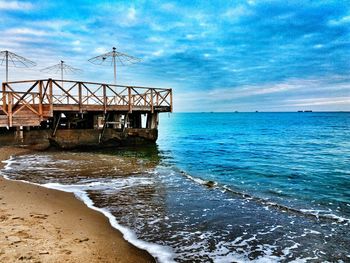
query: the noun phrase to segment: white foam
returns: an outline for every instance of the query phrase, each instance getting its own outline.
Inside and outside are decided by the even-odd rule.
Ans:
[[[320,217],[334,220],[340,223],[343,223],[348,224],[350,221],[350,219],[345,217],[340,216],[330,213],[333,211],[329,210],[324,210],[306,209],[300,209],[300,211],[306,214],[312,215],[316,217],[316,218],[320,218]]]
[[[286,213],[287,211],[291,211],[300,212],[306,215],[313,216],[318,219],[320,218],[333,220],[346,225],[350,224],[350,218],[339,216],[332,213],[331,214],[332,210],[325,210],[303,209],[297,209],[293,208],[273,202],[269,201],[268,202],[268,198],[264,199],[254,197],[244,193],[240,193],[232,189],[226,185],[221,185],[220,188],[223,189],[222,192],[228,191],[233,193],[238,194],[245,198],[245,201],[249,202],[249,200],[256,200],[262,202],[265,206],[262,207],[266,210],[269,210],[269,207],[278,207],[283,208],[280,212]],[[194,177],[190,175],[183,171],[180,171],[180,173],[189,179],[200,184],[205,185],[209,182],[200,178]],[[218,186],[218,182],[214,182],[214,186]]]
[[[2,161],[2,163],[5,163],[5,167],[2,169],[6,170],[10,170],[12,169],[11,164],[16,163],[14,160],[14,159],[12,156],[7,160]],[[3,176],[7,179],[9,178],[5,177],[5,175],[3,175]]]
[[[181,172],[181,174],[185,175],[187,178],[191,180],[200,184],[205,184],[208,182],[199,178],[193,177],[190,175],[184,172]]]
[[[53,183],[39,184],[30,182],[23,180],[14,180],[10,178],[0,171],[0,175],[2,175],[5,179],[13,181],[19,181],[48,188],[62,191],[72,193],[80,200],[84,202],[89,208],[99,212],[108,218],[111,225],[122,233],[124,239],[133,245],[141,249],[148,251],[157,261],[165,263],[174,263],[174,253],[170,247],[160,245],[152,243],[138,239],[135,233],[130,229],[124,226],[120,225],[116,219],[107,209],[95,207],[93,201],[89,198],[87,193],[81,188],[88,185],[65,185],[57,183]],[[3,161],[3,163],[7,163],[3,169],[8,170],[12,169],[10,165],[14,163],[12,155],[9,160]]]
[[[261,250],[265,254],[255,259],[251,259],[248,257],[248,253],[243,250],[242,249],[243,254],[238,254],[230,251],[223,247],[221,246],[224,244],[219,244],[217,245],[222,245],[212,253],[216,255],[215,256],[214,262],[219,263],[229,263],[233,262],[242,263],[249,262],[260,263],[264,263],[279,262],[283,261],[284,257],[282,256],[274,256],[273,253],[275,246],[267,245],[261,246]]]
[[[300,244],[293,241],[294,243],[292,246],[284,248],[282,251],[284,254],[285,255],[289,255],[291,252],[291,250],[296,249],[300,246]]]
[[[163,246],[156,244],[144,241],[137,238],[135,233],[130,229],[119,224],[116,219],[107,209],[95,207],[93,201],[89,198],[87,192],[83,191],[74,185],[64,185],[56,183],[49,183],[41,186],[53,189],[74,193],[76,197],[84,202],[88,207],[92,209],[100,212],[108,218],[111,225],[122,233],[125,240],[139,248],[146,250],[160,262],[168,263],[175,262],[173,259],[174,255],[170,247]]]
[[[89,208],[100,212],[108,218],[111,225],[122,233],[125,240],[138,247],[147,251],[152,255],[160,262],[174,262],[175,255],[171,248],[144,241],[138,239],[135,233],[130,229],[119,224],[114,216],[107,209],[95,207],[93,202],[89,197],[86,191],[90,188],[107,191],[110,189],[121,189],[132,186],[134,184],[153,184],[152,179],[145,177],[133,177],[121,179],[108,179],[100,181],[89,180],[83,181],[78,184],[70,185],[65,185],[57,183],[48,183],[41,186],[72,193],[79,199],[83,201]],[[210,256],[214,262],[247,262],[247,261],[260,263],[271,262],[280,262],[287,258],[287,255],[293,254],[292,250],[297,249],[300,244],[293,242],[292,246],[283,248],[283,254],[278,256],[273,255],[275,246],[266,244],[262,245],[258,245],[259,249],[254,248],[264,254],[253,260],[249,260],[249,252],[252,247],[250,243],[254,243],[258,235],[264,235],[272,232],[282,227],[281,225],[276,225],[264,232],[260,231],[254,235],[250,235],[246,240],[244,236],[236,237],[236,239],[227,243],[218,244],[216,251],[210,251]],[[211,235],[207,233],[202,233],[199,237],[200,241],[187,247],[186,250],[194,249],[199,250],[197,255],[208,256],[204,248],[207,237]],[[208,181],[193,177],[183,172],[180,173],[193,181],[205,185]],[[185,239],[191,240],[191,235],[185,231],[177,233]],[[305,228],[304,234],[320,234],[319,232]],[[265,209],[278,204],[265,200]],[[156,224],[162,220],[156,218],[148,224]],[[14,161],[9,160],[6,168],[10,169]],[[307,262],[303,259],[298,258],[292,262]],[[302,210],[303,213],[315,212],[315,210]],[[235,193],[235,191],[226,186],[220,188],[229,189]],[[167,216],[163,220],[170,220]],[[246,198],[253,199],[252,197],[247,196]],[[242,235],[248,235],[245,231]],[[235,251],[229,248],[235,247]],[[329,211],[324,211],[318,210],[322,212],[331,212]],[[202,210],[206,212],[207,208]],[[195,234],[201,234],[196,232]]]

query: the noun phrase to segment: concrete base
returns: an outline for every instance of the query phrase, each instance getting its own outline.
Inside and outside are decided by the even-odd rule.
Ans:
[[[95,129],[61,129],[57,130],[55,136],[52,136],[53,132],[51,129],[39,130],[33,130],[17,132],[12,131],[5,134],[1,134],[0,137],[6,136],[7,145],[20,145],[29,147],[35,149],[46,149],[51,146],[64,149],[82,148],[91,147],[104,147],[127,146],[135,145],[152,144],[156,142],[158,135],[158,129],[143,129],[127,128],[123,131],[110,128],[106,128],[103,133],[99,130]],[[0,143],[6,145],[4,144],[0,138]]]

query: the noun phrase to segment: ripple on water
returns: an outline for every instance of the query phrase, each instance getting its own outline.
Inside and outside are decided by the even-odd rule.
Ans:
[[[147,160],[137,163],[140,172],[122,173],[129,170],[125,166],[131,165],[135,169],[135,161],[126,159],[124,163],[115,156],[103,156],[91,154],[87,159],[94,159],[93,163],[102,165],[90,167],[84,165],[85,156],[81,159],[80,155],[58,154],[53,153],[44,156],[39,154],[19,157],[12,159],[3,173],[10,178],[31,180],[49,187],[73,192],[89,205],[103,210],[119,230],[126,226],[125,235],[131,240],[144,240],[138,245],[152,251],[152,243],[162,247],[164,255],[157,255],[164,262],[171,262],[172,258],[181,262],[209,261],[222,262],[254,260],[261,261],[299,260],[313,258],[328,260],[332,258],[347,260],[347,248],[350,244],[348,234],[349,226],[343,222],[325,220],[315,217],[311,217],[281,209],[272,203],[267,202],[263,204],[259,198],[224,189],[219,184],[211,188],[204,186],[206,181],[189,175],[171,167],[147,164]],[[124,170],[114,169],[111,163],[122,165]],[[300,211],[306,214],[321,212],[319,211]],[[41,177],[43,169],[47,176]],[[56,164],[60,169],[53,169]],[[149,168],[144,172],[144,165]]]

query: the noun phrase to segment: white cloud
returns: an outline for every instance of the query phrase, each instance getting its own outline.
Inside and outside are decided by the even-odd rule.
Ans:
[[[164,38],[160,37],[151,37],[147,38],[148,43],[149,42],[156,43],[163,42],[164,40]]]
[[[164,26],[154,22],[150,22],[149,25],[153,32],[154,31],[165,31],[165,27]]]
[[[98,47],[97,48],[96,47],[94,51],[96,54],[100,54],[107,53],[108,52],[106,48],[104,47]]]
[[[329,21],[329,25],[335,25],[333,26],[339,25],[346,24],[350,23],[350,15],[346,15],[348,16],[345,16],[339,19],[335,20],[331,20]]]
[[[34,29],[30,28],[12,28],[5,31],[5,33],[9,34],[21,35],[25,35],[42,36],[49,35],[49,33],[47,31]]]
[[[79,52],[83,50],[82,47],[76,46],[71,49],[78,52]]]
[[[135,8],[133,7],[131,7],[126,10],[123,10],[119,11],[121,14],[119,19],[118,22],[121,26],[130,27],[136,25],[138,21],[137,16],[137,12]]]
[[[51,29],[53,29],[57,31],[62,30],[62,28],[71,24],[72,24],[72,21],[66,20],[41,20],[37,21],[33,21],[29,24],[36,27],[41,27]],[[79,25],[73,25],[76,27]]]
[[[176,103],[176,109],[180,111],[197,111],[200,109],[210,111],[232,111],[236,110],[243,111],[250,111],[254,110],[267,111],[280,111],[289,110],[293,111],[302,107],[314,109],[321,109],[336,110],[347,109],[350,104],[350,97],[330,97],[318,98],[304,99],[292,101],[276,100],[275,96],[266,97],[261,101],[257,96],[254,100],[255,102],[259,101],[259,104],[255,103],[250,100],[246,100],[240,99],[246,96],[230,96],[234,91],[230,94],[226,94],[226,96],[214,96],[210,93],[202,92],[186,92],[182,93],[178,92],[174,94],[174,100]]]
[[[228,9],[222,16],[231,21],[238,21],[241,17],[248,16],[252,14],[252,11],[248,9],[244,6],[242,5],[240,5],[234,8]]]
[[[158,57],[164,54],[164,50],[163,49],[159,49],[161,50],[158,50],[152,53],[153,56],[157,56]]]
[[[186,34],[185,38],[188,40],[196,40],[204,37],[205,36],[205,32],[201,32],[201,34]]]
[[[179,21],[171,23],[167,23],[159,24],[151,21],[149,24],[150,27],[152,31],[165,32],[176,28],[182,30],[185,28],[186,28],[187,24],[184,22]]]
[[[248,0],[247,2],[248,4],[254,6],[252,5],[256,5],[256,0]]]
[[[22,36],[29,37],[36,37],[36,42],[39,38],[43,39],[48,36],[52,36],[52,38],[49,38],[45,39],[45,43],[51,42],[56,38],[58,37],[63,38],[61,37],[68,38],[73,38],[73,34],[68,31],[62,31],[58,30],[58,31],[55,30],[30,27],[16,27],[12,28],[9,28],[3,32],[3,37],[9,38],[14,37]]]
[[[298,107],[309,106],[313,106],[332,105],[342,105],[346,104],[349,105],[350,103],[350,97],[323,97],[321,98],[310,98],[304,99],[288,100],[285,102],[291,102],[291,103],[284,106],[293,106]]]
[[[297,91],[314,90],[315,94],[317,94],[324,90],[329,91],[329,90],[338,91],[350,90],[350,85],[343,82],[336,84],[333,83],[337,80],[341,80],[338,76],[334,76],[323,79],[291,79],[278,83],[273,83],[262,85],[243,86],[232,88],[218,88],[211,91],[201,91],[181,92],[177,96],[177,100],[180,101],[184,108],[189,104],[195,104],[199,102],[204,105],[196,105],[199,107],[205,107],[205,105],[211,105],[219,101],[232,101],[232,104],[240,103],[240,98],[257,97],[263,95],[271,95],[271,103],[276,103],[274,94],[278,93],[291,94],[288,92]],[[350,97],[338,97],[336,98],[328,97],[316,99],[314,98],[308,99],[286,100],[284,106],[291,106],[293,107],[302,106],[333,105],[339,105],[350,104]]]
[[[129,22],[132,22],[136,20],[136,9],[132,7],[130,9],[129,7],[127,14],[127,18]]]
[[[203,91],[185,92],[178,95],[178,100],[185,103],[183,105],[190,103],[195,103],[200,101],[209,105],[213,103],[218,101],[222,101],[233,100],[246,97],[263,95],[287,91],[300,88],[299,86],[295,86],[284,83],[273,84],[275,85],[253,86],[245,86],[233,88],[221,88],[215,89],[211,91]]]
[[[11,1],[4,0],[6,1],[0,0],[0,10],[28,10],[33,9],[33,5],[29,2]]]
[[[15,45],[18,46],[24,44],[22,43],[31,42],[34,40],[32,38],[28,36],[17,35],[13,35],[11,36],[6,36],[6,38],[0,38],[0,46],[11,46]]]
[[[287,91],[299,89],[303,87],[303,85],[292,83],[285,82],[285,83],[270,84],[261,86],[245,86],[234,88],[226,88],[216,89],[212,91],[207,93],[211,97],[216,99],[214,100],[225,100],[241,98],[246,97],[263,95],[275,93],[285,92]]]
[[[318,49],[322,48],[325,46],[321,44],[317,44],[313,46],[313,48]]]
[[[162,10],[171,11],[176,9],[176,6],[172,3],[165,3],[161,5],[160,6],[160,7]]]

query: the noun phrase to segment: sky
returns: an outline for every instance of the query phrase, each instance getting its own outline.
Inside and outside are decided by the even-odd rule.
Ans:
[[[350,111],[350,1],[287,1],[256,0],[174,1],[101,1],[96,0],[24,1],[0,0],[0,50],[9,50],[36,62],[38,66],[28,69],[10,68],[9,80],[60,78],[57,74],[40,72],[43,68],[57,64],[62,59],[69,65],[84,70],[78,73],[66,75],[64,79],[81,80],[109,83],[113,83],[113,67],[92,65],[87,59],[112,50],[115,45],[118,51],[140,58],[140,63],[117,67],[117,84],[173,88],[174,96],[174,110],[179,112],[228,111],[290,111],[303,110],[326,111]],[[5,67],[0,67],[0,81],[5,80]]]

